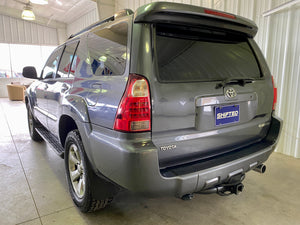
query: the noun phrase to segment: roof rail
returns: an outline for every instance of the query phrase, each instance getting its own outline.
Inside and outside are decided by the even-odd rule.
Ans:
[[[125,9],[121,10],[115,13],[114,16],[115,19],[120,18],[126,16],[132,15],[134,12],[130,9]]]
[[[101,21],[95,22],[97,23],[92,24],[87,27],[76,33],[71,35],[68,39],[70,39],[79,35],[95,27],[108,22],[113,21],[118,18],[120,18],[126,16],[134,14],[132,13],[134,12],[130,9],[124,9],[120,11],[119,11],[112,16],[105,19]]]

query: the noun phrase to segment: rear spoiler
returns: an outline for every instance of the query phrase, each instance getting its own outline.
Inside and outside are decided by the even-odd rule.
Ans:
[[[234,31],[246,34],[249,37],[253,38],[256,34],[258,29],[255,23],[245,18],[239,16],[224,12],[201,7],[183,4],[176,3],[162,2],[155,2],[143,6],[137,9],[134,15],[134,23],[151,23],[155,24],[159,23],[168,24],[172,24],[197,27],[214,27],[218,29],[222,29]]]

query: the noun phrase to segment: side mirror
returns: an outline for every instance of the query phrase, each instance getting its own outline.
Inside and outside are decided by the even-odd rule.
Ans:
[[[37,79],[37,73],[35,67],[31,66],[26,66],[28,67],[24,67],[23,70],[22,74],[23,76],[24,77],[32,79]]]

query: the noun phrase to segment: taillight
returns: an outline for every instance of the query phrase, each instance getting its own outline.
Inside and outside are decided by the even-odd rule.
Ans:
[[[117,130],[126,132],[130,132],[151,131],[151,110],[150,93],[148,81],[143,77],[139,75],[134,74],[130,74],[128,80],[125,92],[120,102],[115,119],[114,125],[114,129]]]
[[[208,9],[204,9],[204,12],[207,14],[209,14],[222,17],[233,19],[237,19],[236,18],[234,15],[222,12],[212,10]]]
[[[275,84],[273,76],[272,77],[273,92],[273,101],[272,110],[275,110],[277,101],[277,87],[276,89]]]

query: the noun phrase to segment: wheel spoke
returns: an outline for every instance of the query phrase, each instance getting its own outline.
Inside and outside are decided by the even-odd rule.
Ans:
[[[78,194],[81,195],[82,195],[82,194],[84,191],[84,182],[82,178],[81,178],[78,183]]]
[[[75,152],[72,151],[70,154],[69,159],[69,161],[73,163],[74,165],[79,164],[80,164],[80,163],[77,157],[76,156]]]
[[[84,193],[85,190],[85,177],[83,173],[82,179],[83,191]]]
[[[72,182],[75,182],[80,176],[81,175],[79,171],[77,170],[73,171],[70,171],[71,178]]]
[[[73,145],[73,150],[78,161],[81,161],[80,153],[79,152],[77,146]]]

